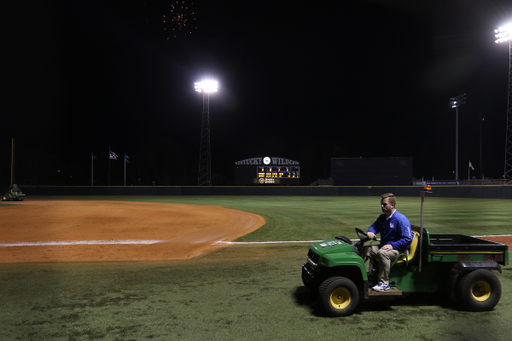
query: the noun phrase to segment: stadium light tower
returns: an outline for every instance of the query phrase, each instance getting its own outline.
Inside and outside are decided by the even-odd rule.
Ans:
[[[459,174],[458,168],[459,164],[458,157],[458,149],[459,151],[458,144],[458,107],[461,105],[465,104],[466,100],[466,92],[455,97],[450,98],[450,102],[449,103],[451,109],[455,108],[456,110],[456,147],[455,168],[455,180],[458,181],[459,179],[458,173]]]
[[[508,24],[495,30],[496,43],[503,43],[508,42],[509,46],[508,51],[509,49],[508,86],[507,111],[506,134],[505,156],[504,171],[504,179],[507,184],[512,183],[512,105],[511,107],[512,101],[512,24]]]
[[[195,90],[198,92],[203,93],[203,101],[202,122],[201,129],[200,152],[198,178],[198,186],[212,186],[211,177],[211,164],[210,141],[209,107],[209,100],[210,94],[218,91],[218,82],[211,80],[203,80],[203,81],[195,83]]]

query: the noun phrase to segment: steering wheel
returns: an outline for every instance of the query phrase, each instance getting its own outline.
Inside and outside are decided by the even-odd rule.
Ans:
[[[367,234],[367,233],[358,228],[355,228],[356,233],[361,242],[365,242],[369,240],[371,240],[370,239]]]

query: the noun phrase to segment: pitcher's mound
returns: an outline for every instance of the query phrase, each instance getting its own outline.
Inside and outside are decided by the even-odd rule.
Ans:
[[[29,262],[94,261],[127,260],[153,260],[186,259],[214,249],[222,245],[214,243],[221,240],[230,241],[257,229],[266,223],[264,218],[256,214],[215,206],[138,202],[96,201],[25,200],[27,201],[0,208],[0,263]]]

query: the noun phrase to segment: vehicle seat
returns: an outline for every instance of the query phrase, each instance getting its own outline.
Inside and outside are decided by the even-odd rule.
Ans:
[[[419,242],[419,233],[415,231],[412,231],[413,235],[413,239],[411,243],[409,253],[401,253],[393,263],[391,266],[393,266],[396,264],[406,263],[406,266],[408,266],[409,262],[413,260],[415,256],[416,252]]]

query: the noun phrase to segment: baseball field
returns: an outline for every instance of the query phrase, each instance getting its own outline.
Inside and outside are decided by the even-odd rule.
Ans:
[[[0,204],[0,340],[306,340],[314,338],[359,340],[509,340],[512,329],[512,267],[508,266],[498,275],[503,289],[501,301],[493,311],[482,313],[461,311],[449,301],[434,295],[410,295],[395,299],[385,299],[363,303],[352,317],[326,318],[302,284],[300,275],[310,242],[342,234],[355,239],[354,227],[366,229],[380,213],[379,197],[213,197],[193,196],[113,197],[29,197],[23,202]],[[499,241],[510,245],[512,204],[509,200],[426,198],[424,225],[432,233],[462,233]],[[398,198],[397,209],[408,216],[412,224],[420,225],[420,198]]]

